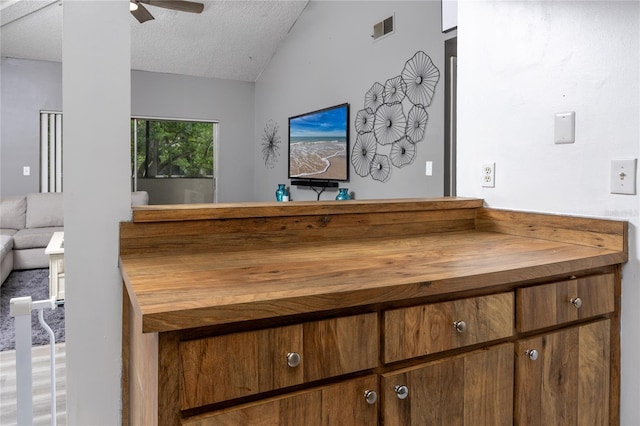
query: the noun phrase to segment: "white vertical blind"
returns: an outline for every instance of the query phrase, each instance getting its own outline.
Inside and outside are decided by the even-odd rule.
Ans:
[[[49,142],[48,134],[49,130],[48,125],[48,113],[41,113],[40,117],[41,119],[41,124],[40,128],[41,132],[40,139],[40,181],[41,179],[40,188],[41,192],[48,192],[49,173],[48,170],[48,154],[49,150],[48,146]]]
[[[62,186],[63,182],[62,178],[63,174],[62,165],[62,114],[55,114],[55,149],[56,153],[55,156],[56,160],[55,165],[55,192],[62,192]]]
[[[40,160],[41,192],[62,192],[63,188],[62,181],[62,113],[41,112],[41,156]]]

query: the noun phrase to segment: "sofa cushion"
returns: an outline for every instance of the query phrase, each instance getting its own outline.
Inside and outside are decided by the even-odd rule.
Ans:
[[[63,201],[63,193],[34,193],[27,195],[26,228],[51,227],[64,227]]]
[[[29,249],[34,248],[46,248],[54,232],[65,230],[61,227],[47,227],[45,228],[27,228],[20,230],[15,234],[13,236],[15,250]]]
[[[9,197],[2,197],[0,200],[0,228],[19,229],[25,228],[27,202],[25,196],[13,196]]]
[[[0,234],[0,259],[4,259],[12,249],[13,247],[13,240],[12,236],[4,234]]]
[[[149,195],[147,191],[135,191],[131,193],[131,206],[135,206],[148,205],[149,201]]]
[[[0,228],[0,235],[4,235],[13,236],[17,231],[16,229],[12,229]]]

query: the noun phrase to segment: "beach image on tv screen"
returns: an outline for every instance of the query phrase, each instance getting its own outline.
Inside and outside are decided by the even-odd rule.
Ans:
[[[290,131],[289,152],[290,160],[290,177],[314,179],[341,180],[347,180],[347,105],[337,108],[320,111],[297,117],[291,118],[289,123]]]

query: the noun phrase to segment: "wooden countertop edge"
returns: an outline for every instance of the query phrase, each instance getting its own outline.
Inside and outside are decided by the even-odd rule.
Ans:
[[[144,315],[141,308],[135,291],[132,285],[122,258],[119,256],[118,260],[118,264],[119,268],[123,281],[125,287],[129,295],[129,300],[135,317],[142,317],[144,322]]]
[[[626,262],[626,254],[622,252],[615,252],[592,257],[549,264],[510,270],[502,270],[488,273],[459,276],[435,281],[425,281],[415,283],[321,294],[212,307],[202,307],[155,313],[140,312],[140,307],[135,303],[134,308],[136,315],[142,315],[142,333],[164,332],[230,323],[279,317],[323,311],[329,306],[333,309],[349,308],[456,293],[465,291],[478,290],[501,286],[511,283],[526,282],[546,277],[572,273],[578,271],[604,267]]]
[[[526,212],[482,207],[476,210],[476,229],[479,230],[560,242],[577,245],[608,249],[625,253],[625,263],[628,259],[628,221],[571,216],[557,214]]]
[[[133,207],[132,223],[222,219],[228,219],[264,217],[317,215],[347,214],[387,212],[439,210],[467,208],[475,209],[483,206],[483,199],[456,197],[439,197],[441,198],[403,199],[328,201],[261,202],[247,203],[190,204],[180,205],[153,205]]]

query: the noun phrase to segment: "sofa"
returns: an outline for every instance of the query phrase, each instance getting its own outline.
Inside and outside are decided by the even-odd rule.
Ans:
[[[64,230],[63,193],[33,193],[23,196],[4,197],[0,199],[0,241],[1,245],[0,258],[0,285],[4,282],[12,270],[46,268],[50,265],[45,250],[54,232]],[[131,205],[148,205],[148,194],[145,190],[131,193]]]

